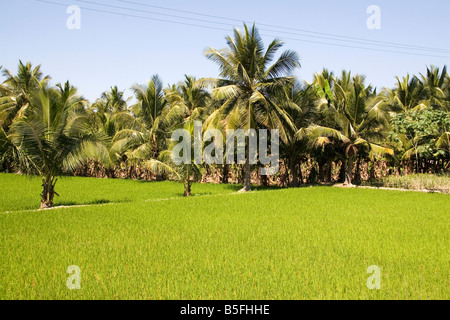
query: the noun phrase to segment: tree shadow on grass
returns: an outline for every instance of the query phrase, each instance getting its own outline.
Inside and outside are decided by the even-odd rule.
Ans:
[[[277,190],[286,189],[286,188],[278,186],[260,186],[252,185],[252,191],[260,191],[273,190]],[[243,188],[243,186],[239,184],[223,184],[224,188],[227,189],[237,192]]]
[[[85,202],[63,201],[55,203],[56,208],[57,207],[62,206],[68,207],[73,206],[83,206],[96,205],[109,204],[113,203],[113,201],[105,199],[98,199],[94,200]],[[115,201],[115,203],[129,202],[129,200],[118,200],[120,201]]]

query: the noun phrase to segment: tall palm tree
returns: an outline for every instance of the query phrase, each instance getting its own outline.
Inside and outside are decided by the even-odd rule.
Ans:
[[[261,37],[255,25],[250,29],[244,23],[244,33],[235,27],[234,37],[228,36],[226,38],[228,49],[217,50],[212,48],[206,50],[205,54],[208,59],[214,62],[219,66],[221,78],[208,80],[216,86],[212,91],[213,97],[217,100],[225,102],[212,116],[220,118],[231,125],[235,121],[234,125],[246,130],[255,129],[259,126],[270,129],[280,129],[280,136],[283,141],[287,140],[287,127],[293,128],[292,121],[283,109],[275,103],[273,98],[277,92],[283,91],[284,87],[295,80],[291,75],[293,70],[300,66],[298,55],[293,51],[286,51],[271,65],[278,50],[283,46],[283,42],[277,39],[273,40],[266,51]],[[251,191],[250,172],[250,148],[247,147],[247,155],[245,165],[245,177],[243,191]]]
[[[86,159],[96,157],[99,146],[96,136],[88,133],[89,119],[80,107],[82,100],[75,88],[66,82],[64,86],[59,84],[56,88],[50,88],[40,85],[37,91],[28,96],[29,110],[27,117],[20,118],[13,123],[5,142],[8,146],[8,150],[14,157],[17,165],[22,172],[29,174],[38,174],[42,180],[41,209],[52,207],[55,192],[55,185],[57,181],[57,177],[65,172],[73,170]]]

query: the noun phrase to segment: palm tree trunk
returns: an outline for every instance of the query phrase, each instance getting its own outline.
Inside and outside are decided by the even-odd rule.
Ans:
[[[185,180],[185,187],[184,196],[187,197],[191,196],[191,184],[189,178]]]
[[[312,165],[310,171],[309,178],[309,182],[310,184],[314,184],[317,183],[317,172],[316,168],[315,163],[312,163]]]
[[[352,180],[353,162],[353,157],[350,156],[346,161],[346,165],[345,178],[344,185],[352,185]]]
[[[373,161],[368,163],[369,176],[369,180],[371,181],[375,181],[376,179],[375,171],[376,163],[377,162]]]
[[[338,181],[339,183],[343,183],[345,182],[345,178],[346,174],[345,175],[346,169],[346,161],[342,161],[341,159],[341,164],[339,174]]]
[[[290,173],[292,173],[292,181],[290,185],[293,187],[298,187],[298,176],[297,165],[295,159],[296,158],[292,156],[289,163],[290,165]]]
[[[54,177],[49,177],[51,178],[43,178],[43,182],[42,187],[43,187],[43,191],[41,195],[41,202],[40,209],[47,209],[53,207],[53,203],[54,195],[57,194],[54,189],[57,179],[54,179]]]
[[[325,176],[326,180],[326,183],[331,183],[332,181],[332,176],[333,162],[331,161],[329,161],[327,166],[326,177]]]
[[[106,169],[106,174],[108,178],[110,178],[114,179],[115,177],[115,168],[113,167],[109,168]]]
[[[267,176],[265,175],[261,175],[261,185],[266,187],[269,186],[269,181]]]
[[[298,178],[299,182],[299,185],[303,185],[304,181],[303,180],[302,165],[302,164],[301,160],[298,165],[298,172],[299,180]]]
[[[250,169],[251,171],[250,162],[250,153],[249,138],[250,136],[248,136],[246,145],[247,151],[247,155],[245,165],[245,170],[244,187],[238,192],[246,192],[251,191],[251,174]],[[249,135],[250,135],[251,123],[251,105],[249,101],[248,110],[248,123]]]
[[[245,170],[244,187],[239,191],[242,192],[246,192],[251,191],[251,171],[250,173],[251,168],[249,160],[250,156],[248,151],[248,153],[245,165]],[[248,149],[249,151],[249,148]]]
[[[356,162],[356,166],[355,179],[355,183],[359,185],[361,182],[361,158],[359,155]]]
[[[325,164],[324,160],[321,159],[317,161],[318,167],[318,182],[321,183],[325,182]]]
[[[299,185],[298,172],[296,167],[295,165],[292,172],[293,174],[292,187],[298,187]]]
[[[222,183],[224,184],[228,184],[229,165],[225,163],[223,164],[222,177]]]

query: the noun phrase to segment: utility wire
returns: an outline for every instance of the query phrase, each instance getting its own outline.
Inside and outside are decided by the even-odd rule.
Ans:
[[[193,26],[203,28],[219,30],[224,31],[229,31],[228,29],[213,27],[203,25],[188,23],[173,21],[162,19],[141,16],[123,13],[115,12],[108,11],[91,8],[85,7],[81,7],[79,8],[85,10],[89,11],[98,12],[116,15],[143,19],[148,20],[165,22],[183,25]],[[43,0],[35,0],[39,2],[40,2],[54,5],[67,7],[69,4],[59,3],[51,1]]]
[[[297,36],[301,36],[309,38],[330,40],[335,41],[355,43],[360,44],[373,46],[375,45],[400,49],[411,49],[417,51],[429,51],[443,53],[447,51],[441,49],[422,47],[411,46],[398,44],[393,44],[389,43],[383,44],[370,43],[370,40],[361,39],[359,40],[349,40],[332,38],[328,37],[307,35],[287,31],[273,30],[259,28],[260,31],[283,33]],[[82,2],[95,5],[113,8],[118,9],[138,12],[171,17],[175,18],[198,21],[206,23],[218,24],[223,25],[230,26],[234,27],[234,24],[220,22],[214,21],[210,21],[202,19],[192,18],[182,16],[149,11],[139,10],[132,8],[106,4],[91,1],[81,0],[77,0],[78,2]],[[162,8],[164,7],[160,7],[144,4],[140,4],[136,2],[127,1],[121,0],[116,1],[122,2],[136,4],[147,7],[153,7]],[[234,21],[245,22],[236,19],[228,19]],[[281,27],[273,26],[272,27],[283,29],[285,29]],[[195,14],[190,12],[186,12],[190,14]],[[181,10],[173,10],[176,11],[185,11]],[[164,8],[165,10],[169,10],[170,9]],[[229,18],[220,18],[223,19],[227,19]],[[217,18],[219,17],[213,16],[211,16]],[[264,24],[258,24],[261,25],[266,25]],[[200,14],[196,14],[199,15],[204,15]],[[450,49],[448,52],[450,53]]]
[[[78,0],[76,1],[94,5],[136,12],[152,14],[156,15],[165,16],[173,18],[183,19],[197,21],[207,23],[217,24],[235,27],[235,25],[233,24],[221,22],[204,20],[204,19],[191,18],[177,15],[167,14],[162,13],[143,10],[139,10],[132,8],[100,3],[91,1],[83,0]],[[259,30],[267,32],[275,32],[288,34],[290,35],[301,36],[309,38],[329,40],[336,41],[353,43],[373,46],[375,45],[379,46],[395,48],[400,49],[412,49],[411,47],[405,47],[404,45],[386,44],[381,45],[379,44],[367,43],[367,40],[362,41],[360,40],[348,40],[332,38],[328,37],[307,35],[286,31],[275,30],[271,30],[263,28],[259,28]],[[431,48],[427,48],[423,49],[414,49],[412,50],[421,51],[432,51],[441,53],[444,51],[437,51],[437,49]],[[119,1],[128,3],[128,1],[117,0]],[[144,6],[151,6],[147,5],[141,4]]]
[[[380,41],[361,38],[345,36],[341,35],[319,32],[302,29],[286,27],[261,23],[257,25],[270,27],[278,29],[297,31],[301,32],[328,36],[341,38],[361,41],[370,43],[391,45],[404,47],[407,48],[412,48],[421,49],[429,51],[450,52],[450,50],[446,49],[427,47],[405,44]],[[212,18],[225,20],[238,22],[240,23],[244,22],[248,24],[253,22],[236,19],[218,16],[214,15],[204,14],[190,11],[180,10],[171,8],[152,5],[131,1],[122,0],[117,0],[115,1],[126,3],[148,7],[177,12],[185,13],[199,16],[203,16]],[[332,40],[338,40],[337,38]]]
[[[282,37],[286,39],[295,41],[312,43],[331,46],[335,46],[358,49],[373,51],[392,53],[411,55],[419,56],[423,56],[443,58],[450,58],[447,56],[439,56],[437,55],[398,51],[356,46],[335,43],[331,43],[316,41],[287,37]],[[86,7],[79,7],[84,10],[104,13],[134,18],[138,18],[148,20],[157,21],[176,24],[192,26],[207,29],[213,29],[223,31],[229,31],[228,29],[220,28],[212,26],[207,26],[198,24],[182,22],[156,18],[146,17],[118,12],[114,12]],[[121,8],[122,9],[140,12],[143,12],[140,10],[120,7],[96,3],[82,0],[77,0],[79,1],[93,4],[101,6]],[[68,4],[61,3],[45,0],[37,0],[35,1],[61,6],[67,6]],[[273,32],[280,32],[278,31],[265,29],[264,31]],[[269,37],[273,37],[273,35],[260,34],[263,36]],[[217,22],[206,21],[202,21],[208,23],[215,23]],[[181,18],[188,19],[190,18],[182,17]],[[197,20],[202,20],[198,19],[194,19]]]

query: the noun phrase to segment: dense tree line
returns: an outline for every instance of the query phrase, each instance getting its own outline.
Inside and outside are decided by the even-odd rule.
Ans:
[[[398,77],[396,87],[379,91],[366,83],[364,76],[344,71],[338,75],[325,69],[315,75],[312,82],[299,82],[292,74],[300,65],[297,53],[288,50],[277,55],[284,43],[276,39],[265,48],[256,28],[244,26],[243,32],[235,28],[234,35],[226,38],[227,48],[220,50],[211,48],[205,51],[206,58],[217,64],[221,73],[217,79],[198,79],[188,76],[177,85],[164,86],[159,76],[154,75],[148,83],[131,87],[137,103],[131,105],[118,88],[113,87],[92,104],[88,101],[68,82],[51,87],[49,83],[50,77],[43,74],[40,68],[20,61],[16,75],[3,68],[4,81],[0,86],[0,162],[2,171],[39,175],[43,181],[42,208],[52,207],[57,176],[68,174],[99,177],[143,179],[178,179],[185,184],[185,195],[189,195],[192,181],[238,182],[243,184],[243,191],[251,191],[251,183],[297,186],[307,183],[358,183],[363,179],[378,179],[382,174],[437,173],[448,172],[450,160],[450,79],[446,68],[429,67],[423,75]],[[227,129],[280,129],[280,172],[274,177],[260,176],[257,166],[250,165],[248,147],[245,165],[173,164],[170,157],[170,151],[174,144],[170,136],[175,129],[184,128],[192,132],[193,121],[203,121],[203,131],[211,128],[218,129],[225,133]]]

